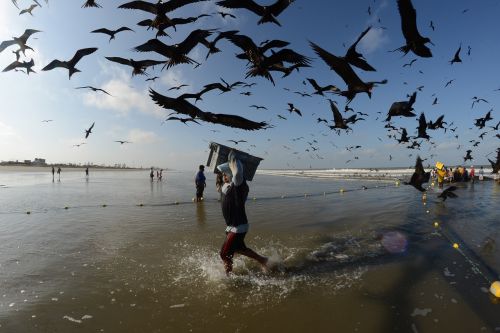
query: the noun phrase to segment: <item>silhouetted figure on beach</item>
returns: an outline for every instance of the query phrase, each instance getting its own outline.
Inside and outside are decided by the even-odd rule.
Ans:
[[[264,270],[267,269],[268,258],[262,256],[245,246],[244,240],[245,236],[248,231],[248,222],[245,209],[245,203],[248,196],[249,188],[243,175],[243,164],[230,154],[228,162],[217,167],[223,173],[224,184],[221,190],[221,202],[222,212],[227,226],[225,231],[226,237],[220,252],[221,259],[223,260],[226,274],[229,275],[233,267],[233,257],[235,253],[243,255],[253,259],[260,263]]]
[[[163,178],[162,172],[163,174],[163,169],[160,169],[158,177],[158,181],[162,181],[162,176]]]
[[[154,172],[153,167],[151,167],[150,171],[150,175],[151,183],[153,181],[154,177]]]
[[[52,166],[52,171],[53,181],[54,183],[55,170],[54,166]]]
[[[60,181],[61,169],[59,166],[57,171],[58,177],[58,181]]]
[[[87,179],[89,176],[89,169],[88,166],[85,170],[85,173]]]
[[[195,177],[196,195],[195,202],[199,202],[203,200],[203,193],[206,186],[206,178],[204,174],[204,165],[200,165],[199,167],[199,171],[197,173]]]

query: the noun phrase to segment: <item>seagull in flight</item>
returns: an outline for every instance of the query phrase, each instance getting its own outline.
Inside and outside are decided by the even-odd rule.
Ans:
[[[87,139],[90,134],[91,132],[92,134],[92,130],[95,124],[95,122],[93,122],[93,123],[90,127],[89,129],[85,130],[85,139]]]
[[[111,95],[106,91],[100,88],[96,88],[91,86],[80,86],[82,87],[77,87],[74,89],[89,89],[95,92],[101,91],[102,92],[110,96],[113,96]]]

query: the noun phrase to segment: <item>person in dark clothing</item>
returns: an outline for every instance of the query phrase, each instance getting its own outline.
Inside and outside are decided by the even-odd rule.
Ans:
[[[85,170],[85,174],[88,179],[89,176],[89,170],[88,166]]]
[[[52,167],[52,171],[53,181],[54,182],[55,169],[53,165]]]
[[[221,193],[222,187],[224,183],[223,176],[222,172],[220,170],[216,169],[215,174],[216,172],[216,181],[215,183],[217,192],[220,193]]]
[[[196,197],[195,202],[199,202],[203,200],[203,193],[206,186],[206,178],[204,174],[204,165],[199,165],[199,170],[196,175],[195,178],[196,193]]]
[[[246,214],[245,207],[245,203],[248,196],[249,188],[243,176],[243,168],[241,163],[230,154],[229,162],[218,167],[223,174],[224,184],[221,189],[221,202],[222,212],[227,226],[225,231],[226,237],[220,252],[220,256],[223,261],[226,274],[229,275],[233,267],[233,257],[235,253],[243,255],[253,259],[260,263],[263,269],[267,271],[268,258],[260,255],[246,246],[244,239],[249,228],[248,220]]]
[[[153,167],[151,167],[150,172],[150,177],[151,183],[153,181],[154,177],[154,171]]]

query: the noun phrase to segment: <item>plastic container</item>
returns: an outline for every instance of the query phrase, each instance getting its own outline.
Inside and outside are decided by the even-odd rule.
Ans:
[[[228,156],[230,151],[232,151],[236,154],[236,158],[243,164],[243,168],[244,178],[248,181],[252,181],[258,167],[260,163],[263,159],[235,149],[215,142],[210,142],[209,145],[210,151],[208,159],[206,166],[213,170],[214,174],[215,173],[217,166],[224,163],[228,161]]]

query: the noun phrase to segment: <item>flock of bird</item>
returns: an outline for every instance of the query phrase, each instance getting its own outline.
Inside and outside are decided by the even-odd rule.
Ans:
[[[137,25],[153,31],[154,36],[140,45],[133,46],[133,50],[139,53],[155,54],[155,59],[140,60],[116,56],[105,57],[108,61],[132,68],[132,74],[149,76],[148,71],[158,66],[162,72],[182,64],[198,67],[204,65],[191,56],[193,49],[199,45],[207,50],[205,60],[219,53],[222,41],[230,43],[239,50],[235,57],[246,62],[246,68],[242,74],[247,79],[260,77],[276,86],[276,71],[284,78],[312,66],[314,57],[301,54],[292,49],[289,42],[282,40],[266,40],[259,42],[237,30],[203,29],[193,29],[182,41],[175,44],[168,44],[165,39],[177,31],[177,26],[186,26],[217,14],[223,19],[238,19],[238,13],[244,11],[251,12],[258,17],[257,24],[268,24],[282,26],[278,19],[296,0],[275,0],[273,4],[262,6],[251,0],[224,0],[215,2],[220,11],[185,18],[172,16],[174,11],[185,6],[196,6],[209,0],[159,0],[154,2],[138,0],[121,4],[117,8],[148,13],[150,18],[137,22]],[[301,83],[312,91],[293,91],[302,97],[322,96],[329,105],[333,120],[317,117],[317,123],[338,134],[353,132],[355,123],[367,120],[372,115],[354,110],[349,104],[361,93],[366,93],[370,99],[375,87],[389,82],[385,78],[375,81],[364,81],[355,70],[370,72],[377,71],[356,47],[371,30],[371,26],[365,29],[343,55],[336,55],[313,41],[308,41],[312,54],[317,56],[331,71],[345,83],[345,88],[331,84],[322,85],[313,78],[307,78]],[[172,111],[164,121],[176,121],[200,125],[205,122],[251,131],[268,129],[279,125],[264,121],[256,121],[234,114],[213,113],[202,109],[195,104],[206,94],[218,91],[220,95],[242,88],[248,89],[239,94],[248,96],[252,95],[251,88],[256,84],[243,81],[227,82],[221,77],[219,81],[205,84],[201,90],[174,96],[170,94],[188,86],[184,84],[172,87],[162,94],[150,87],[149,94],[151,99],[162,108]],[[444,120],[445,114],[434,120],[428,120],[423,112],[419,114],[416,135],[408,135],[411,131],[396,124],[397,119],[418,117],[414,107],[418,93],[425,87],[421,86],[403,100],[394,102],[389,108],[385,118],[379,111],[376,120],[383,117],[389,138],[411,150],[420,150],[423,141],[436,148],[429,132],[439,130],[452,132],[458,140],[457,126]],[[422,36],[417,25],[417,12],[411,0],[395,0],[400,16],[403,45],[392,52],[400,52],[404,55],[411,54],[417,57],[402,66],[410,68],[421,58],[433,58],[430,38]],[[34,51],[29,45],[30,37],[42,31],[29,28],[21,36],[0,42],[0,53],[15,45],[15,60],[4,68],[4,72],[15,70],[26,74],[35,73],[33,59],[26,58],[26,51]],[[86,57],[94,55],[98,48],[90,47],[77,50],[69,60],[54,59],[41,69],[46,72],[61,67],[67,70],[69,79],[80,70],[75,66]],[[500,122],[491,127],[492,109],[482,117],[475,119],[473,126],[482,131],[477,140],[470,141],[472,147],[477,147],[488,133],[493,132],[500,139],[498,132]],[[124,26],[116,29],[100,28],[89,32],[109,36],[109,44],[120,34],[135,32],[130,27]],[[289,115],[302,117],[303,113],[293,102],[287,102]],[[43,6],[36,0],[28,0],[34,2],[20,11],[19,15],[27,13],[33,15],[33,9]],[[86,89],[112,97],[112,93],[100,88],[87,85],[75,89]],[[452,66],[461,62],[461,43],[449,62]],[[93,0],[85,0],[81,8],[102,8],[101,4]],[[490,104],[483,98],[473,96],[471,109],[478,104]],[[422,177],[422,160],[417,157],[416,173]],[[305,152],[312,153],[319,149],[311,141]],[[334,96],[346,102],[342,113]],[[464,162],[474,159],[470,148],[464,157]],[[256,110],[268,110],[267,106],[254,104],[250,106]],[[500,160],[491,161],[494,172],[498,172]],[[91,134],[95,123],[85,131],[85,139]],[[362,146],[345,147],[350,153]],[[160,77],[146,77],[151,84]],[[10,0],[18,9],[20,0]],[[445,83],[445,88],[453,84],[454,78]],[[323,159],[317,152],[309,157]],[[435,31],[434,21],[430,21],[429,27]],[[433,105],[438,104],[438,97],[434,95]],[[281,120],[288,120],[284,115],[276,115]],[[131,143],[125,140],[116,140],[120,144]],[[231,140],[235,145],[246,140]],[[466,52],[470,56],[471,49],[469,45]],[[26,60],[20,61],[21,53]],[[372,15],[370,6],[367,14]]]

